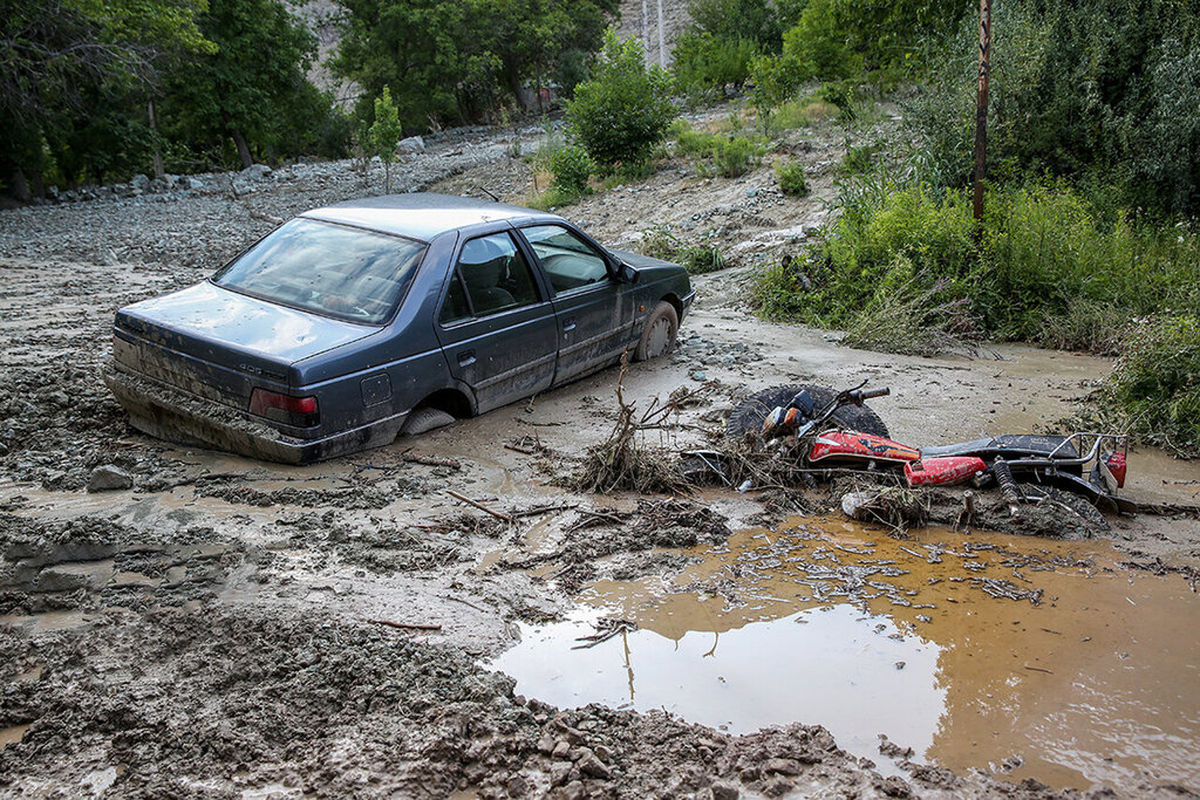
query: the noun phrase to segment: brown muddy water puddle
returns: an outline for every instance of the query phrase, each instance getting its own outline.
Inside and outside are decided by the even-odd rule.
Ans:
[[[595,702],[643,711],[658,708],[735,734],[795,721],[825,725],[843,748],[874,760],[886,774],[898,768],[878,752],[879,734],[915,751],[914,759],[961,770],[977,766],[1013,780],[1032,777],[1054,786],[1131,785],[1143,779],[1200,787],[1200,598],[1182,578],[1125,571],[1107,541],[1061,542],[933,529],[905,542],[837,520],[795,520],[779,531],[751,530],[738,533],[721,547],[686,551],[700,560],[673,579],[652,578],[629,582],[599,581],[584,590],[579,607],[563,622],[521,628],[522,642],[487,664],[516,678],[516,691],[567,708]],[[587,649],[574,649],[603,617],[635,621],[639,627]]]

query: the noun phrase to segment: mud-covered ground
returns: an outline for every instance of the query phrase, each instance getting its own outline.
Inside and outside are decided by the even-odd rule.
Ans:
[[[722,542],[740,527],[795,511],[828,512],[831,499],[715,489],[683,496],[580,493],[564,486],[589,448],[603,441],[616,421],[615,369],[473,420],[372,451],[310,467],[287,468],[153,440],[133,431],[99,379],[116,307],[197,281],[287,216],[316,205],[380,191],[381,169],[365,178],[344,163],[287,167],[266,175],[204,176],[195,187],[0,212],[0,794],[11,796],[334,797],[357,796],[762,797],[1052,797],[1080,793],[912,763],[886,780],[869,761],[842,751],[817,721],[736,737],[666,716],[594,707],[562,711],[513,694],[513,681],[478,665],[514,644],[519,624],[561,619],[579,589],[595,580],[676,574],[690,561],[679,548]],[[651,224],[710,239],[730,254],[734,267],[696,280],[701,295],[672,356],[628,370],[624,394],[641,408],[684,387],[698,391],[665,429],[643,435],[643,444],[675,449],[705,444],[738,398],[755,389],[782,382],[886,384],[894,394],[876,406],[897,439],[939,443],[1058,420],[1110,365],[1104,359],[1011,346],[991,346],[983,357],[913,358],[842,349],[833,334],[755,321],[745,304],[746,279],[757,264],[796,248],[827,216],[840,133],[797,133],[784,147],[807,160],[815,195],[795,201],[779,194],[769,164],[737,180],[710,178],[682,159],[643,182],[600,193],[565,211],[608,244],[633,247]],[[536,132],[463,131],[434,141],[395,170],[397,187],[480,195],[482,188],[517,203],[528,197],[533,174],[513,153],[536,146]],[[1200,564],[1200,520],[1184,512],[1110,520],[1115,544],[1134,564],[1185,573]],[[1158,504],[1194,504],[1199,471],[1148,451],[1131,461],[1132,493]],[[1182,797],[1187,791],[1145,779],[1093,795]],[[467,495],[512,522],[459,503],[446,490]]]

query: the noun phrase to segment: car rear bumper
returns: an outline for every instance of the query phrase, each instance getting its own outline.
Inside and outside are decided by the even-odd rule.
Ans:
[[[399,433],[407,414],[394,415],[359,427],[311,439],[288,436],[250,415],[131,372],[115,362],[109,362],[104,371],[104,381],[129,414],[132,427],[158,438],[229,451],[254,458],[288,464],[306,464],[391,443]]]

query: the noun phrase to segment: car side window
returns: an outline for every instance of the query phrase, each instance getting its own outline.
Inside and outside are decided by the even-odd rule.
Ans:
[[[556,294],[566,293],[608,280],[608,268],[605,259],[587,242],[568,229],[557,225],[540,225],[523,228],[522,232],[529,242],[548,277]]]
[[[447,325],[467,319],[472,316],[462,284],[461,278],[456,270],[451,277],[451,281],[447,296],[439,315],[439,322],[443,325]]]
[[[481,317],[537,303],[540,299],[534,283],[531,269],[508,233],[499,233],[469,240],[463,245],[448,294],[438,320],[445,324],[472,317]]]

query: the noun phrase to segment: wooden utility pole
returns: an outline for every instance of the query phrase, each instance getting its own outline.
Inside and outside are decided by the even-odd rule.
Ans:
[[[974,218],[978,223],[983,218],[984,186],[986,175],[986,127],[988,107],[988,87],[990,67],[991,21],[991,0],[980,0],[979,56],[975,151],[974,197]]]

